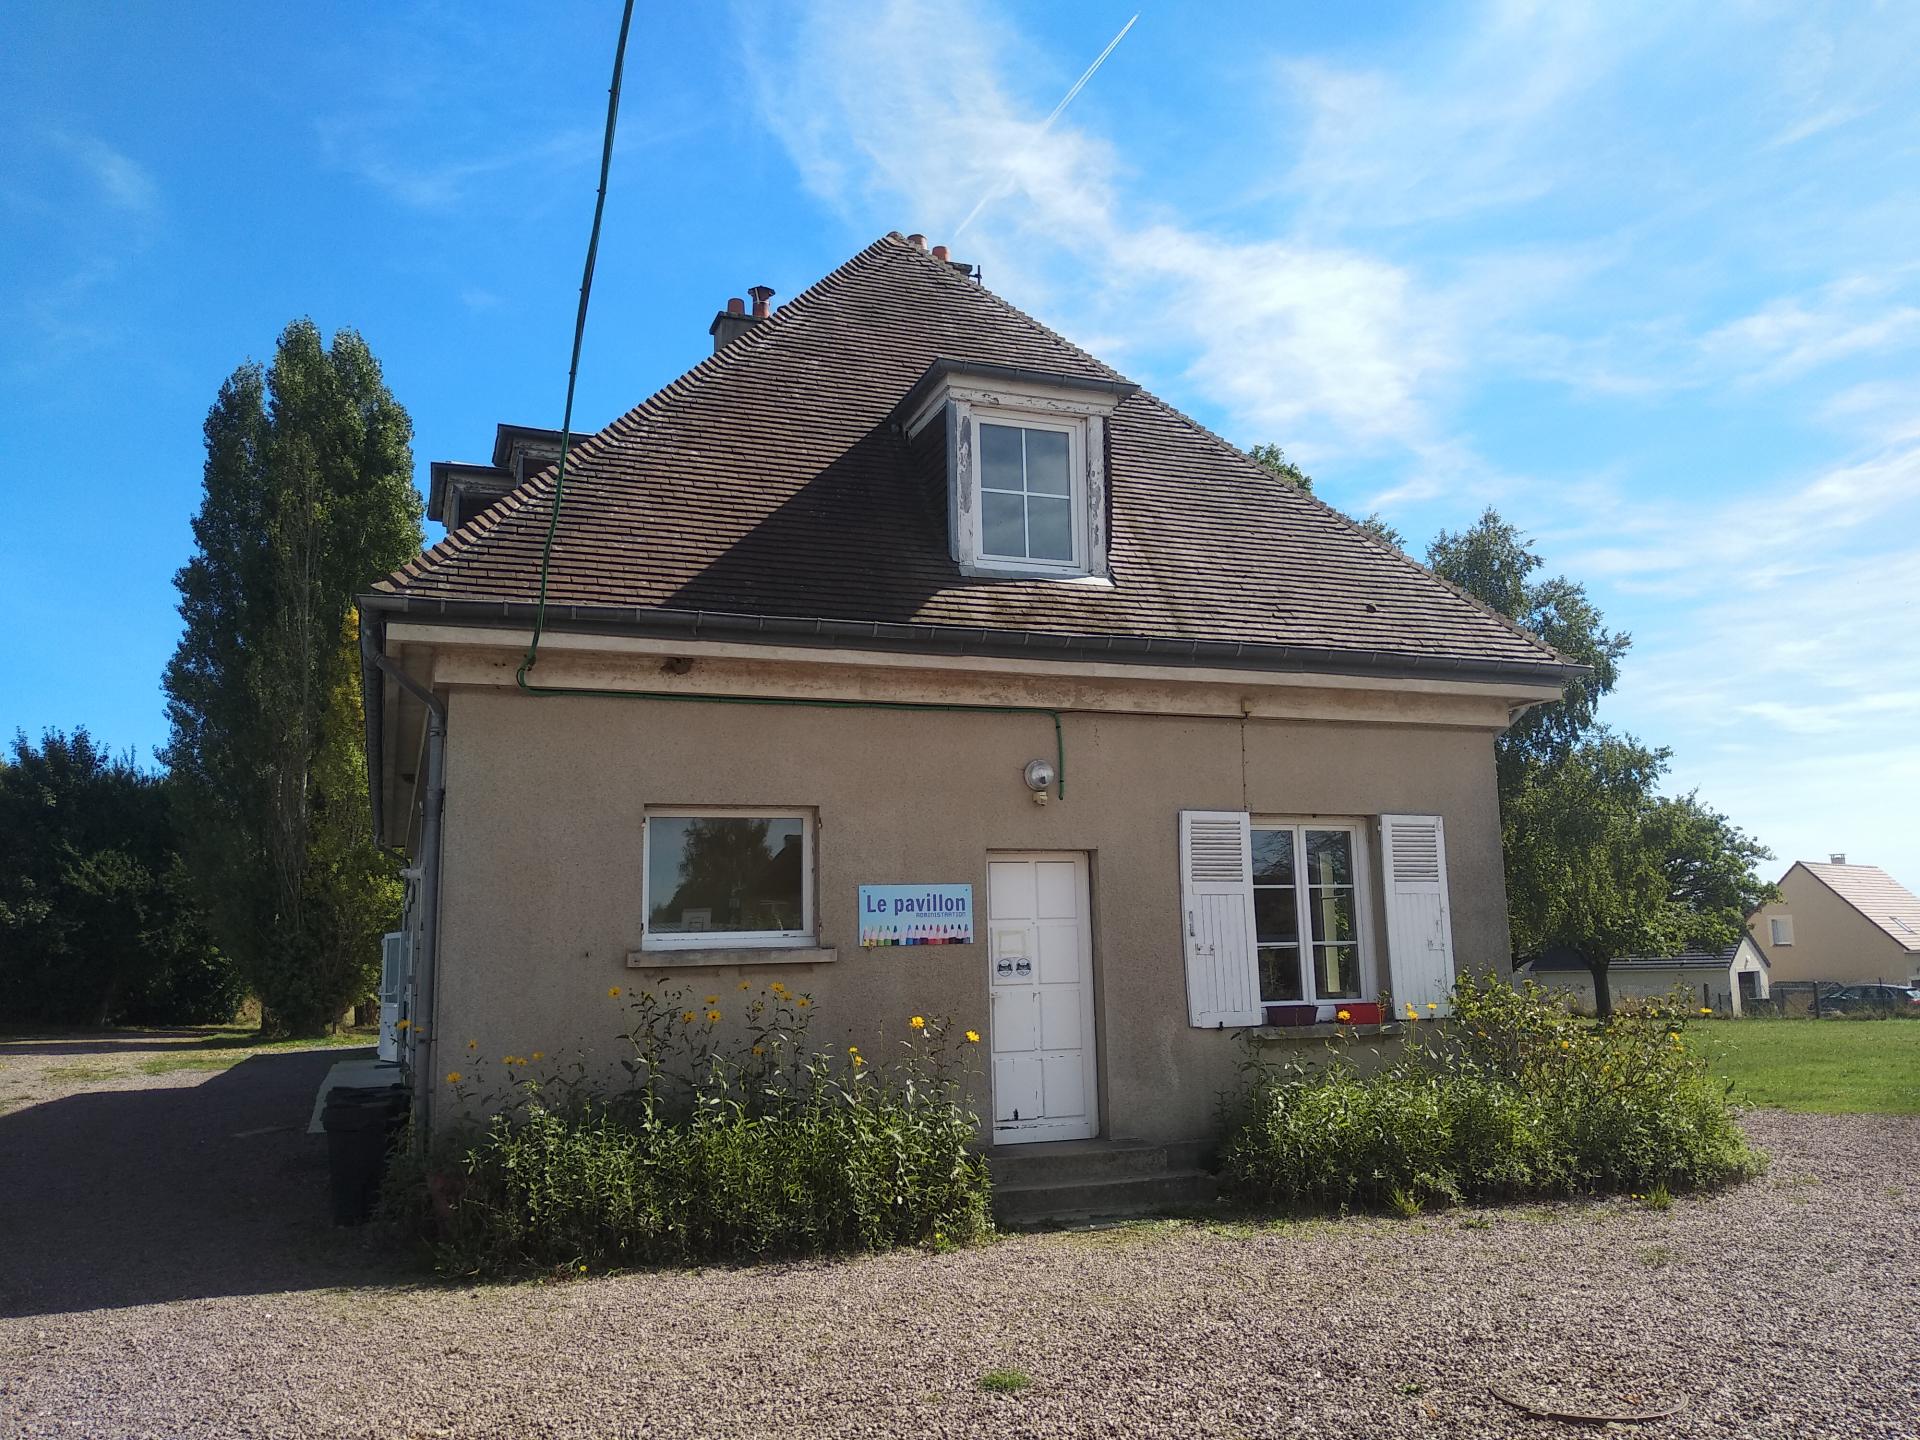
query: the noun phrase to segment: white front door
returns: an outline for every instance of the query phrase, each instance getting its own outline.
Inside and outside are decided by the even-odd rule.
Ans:
[[[1098,1132],[1088,865],[1084,854],[997,855],[989,860],[988,928],[991,1006],[991,1053],[995,1143],[1092,1138]]]

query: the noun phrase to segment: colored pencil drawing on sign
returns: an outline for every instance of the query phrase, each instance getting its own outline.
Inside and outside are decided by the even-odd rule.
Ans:
[[[968,944],[973,942],[972,885],[863,885],[859,887],[860,946],[870,948],[899,945]]]

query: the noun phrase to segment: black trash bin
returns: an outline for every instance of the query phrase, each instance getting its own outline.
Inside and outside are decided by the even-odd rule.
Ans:
[[[333,1219],[339,1226],[365,1223],[372,1215],[392,1143],[407,1112],[407,1093],[401,1085],[368,1087],[337,1086],[330,1091],[322,1114],[322,1126],[327,1136]]]

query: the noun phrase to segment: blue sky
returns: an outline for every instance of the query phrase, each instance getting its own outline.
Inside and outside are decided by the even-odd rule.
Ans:
[[[987,283],[1237,442],[1280,441],[1336,505],[1385,512],[1415,547],[1493,503],[1636,638],[1608,720],[1675,750],[1674,782],[1727,811],[1789,860],[1842,851],[1920,884],[1920,273],[1920,8],[1853,4],[1173,7],[1135,4],[640,6],[576,418],[601,425],[701,357],[713,309],[757,281],[788,297],[887,229],[920,230],[984,265]],[[484,458],[495,420],[558,423],[617,4],[588,6],[12,6],[0,62],[0,488],[0,571],[14,618],[0,644],[0,729],[77,725],[145,754],[165,736],[157,679],[178,633],[170,575],[189,553],[205,413],[223,377],[298,315],[364,332],[414,421],[417,479],[433,458]],[[1133,13],[1140,22],[1051,129],[1041,122]]]

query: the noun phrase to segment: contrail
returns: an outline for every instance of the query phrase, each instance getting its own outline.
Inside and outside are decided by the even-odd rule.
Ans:
[[[1051,112],[1024,149],[1014,159],[1022,158],[1050,129],[1053,124],[1118,46],[1140,17],[1136,12],[1100,53]],[[1015,167],[1010,163],[1004,176],[983,195],[953,233],[957,237],[985,207],[1010,187]]]

